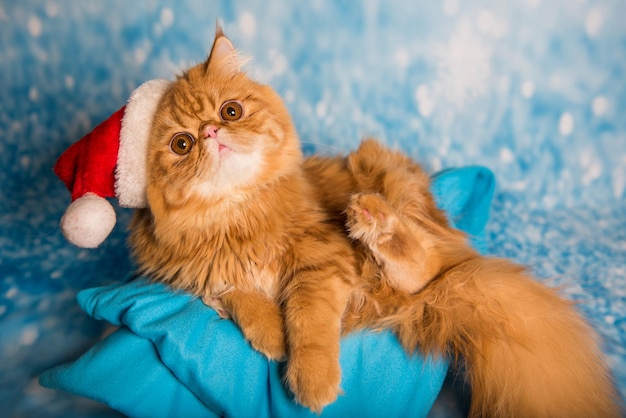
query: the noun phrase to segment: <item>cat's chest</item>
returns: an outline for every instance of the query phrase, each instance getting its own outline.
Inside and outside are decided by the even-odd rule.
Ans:
[[[218,294],[233,287],[246,291],[260,291],[273,298],[276,296],[281,275],[284,270],[284,262],[287,250],[284,242],[278,242],[271,240],[264,240],[244,241],[231,239],[224,239],[220,245],[213,248],[209,271],[209,281],[212,294]]]

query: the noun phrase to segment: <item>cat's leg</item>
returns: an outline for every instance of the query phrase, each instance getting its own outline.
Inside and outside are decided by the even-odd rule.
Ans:
[[[428,233],[413,223],[405,222],[398,211],[392,207],[388,203],[380,194],[354,194],[351,199],[347,211],[347,224],[350,237],[361,242],[369,248],[384,273],[384,277],[394,288],[411,293],[419,292],[437,273],[441,267],[439,256],[435,250],[435,239]]]
[[[279,305],[261,292],[251,291],[244,291],[234,288],[221,295],[220,300],[224,310],[232,317],[242,331],[245,337],[256,350],[262,353],[270,360],[284,360],[286,356],[285,339],[282,315]]]
[[[309,239],[299,245],[298,265],[284,290],[284,309],[289,355],[286,377],[288,384],[294,395],[296,402],[318,413],[327,405],[335,401],[340,392],[341,372],[339,361],[341,326],[341,319],[356,281],[353,250],[344,235],[339,238],[333,238],[326,235],[316,239]]]

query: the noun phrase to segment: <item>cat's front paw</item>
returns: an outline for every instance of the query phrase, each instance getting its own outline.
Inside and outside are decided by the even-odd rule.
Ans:
[[[355,194],[351,198],[347,211],[347,225],[349,232],[349,236],[353,239],[358,240],[371,247],[375,246],[392,237],[396,218],[394,211],[380,194]]]
[[[286,347],[282,314],[278,305],[259,292],[244,292],[236,288],[232,288],[227,292],[223,293],[221,297],[222,302],[231,315],[234,321],[238,325],[244,336],[254,349],[265,355],[268,359],[279,361],[286,359]]]
[[[286,359],[286,346],[283,328],[282,317],[278,315],[272,315],[267,312],[263,313],[259,312],[258,315],[246,320],[240,317],[235,317],[235,322],[237,322],[245,338],[251,345],[254,349],[266,356],[269,360],[282,361]]]
[[[338,359],[334,358],[326,353],[319,352],[312,350],[302,350],[299,352],[291,353],[286,374],[287,381],[297,403],[306,407],[318,414],[328,405],[334,402],[339,395],[343,393],[340,387],[341,379],[341,372]]]
[[[278,361],[283,361],[287,358],[285,343],[282,328],[269,327],[265,329],[252,330],[248,329],[244,330],[244,334],[246,338],[250,343],[254,349],[266,356],[269,360]]]
[[[217,313],[220,318],[225,319],[229,319],[230,315],[222,303],[221,299],[219,297],[211,296],[203,296],[202,300],[204,304],[214,309]]]

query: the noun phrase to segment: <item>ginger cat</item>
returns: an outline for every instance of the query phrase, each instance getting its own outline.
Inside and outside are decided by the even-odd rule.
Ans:
[[[393,329],[407,350],[453,357],[466,368],[473,391],[472,414],[476,416],[592,416],[591,412],[617,417],[615,393],[591,331],[570,306],[552,291],[536,283],[510,262],[482,257],[469,247],[463,234],[451,228],[430,194],[428,176],[408,158],[369,140],[347,158],[303,158],[296,132],[284,104],[270,87],[251,81],[240,69],[240,61],[231,43],[218,28],[209,59],[180,76],[161,100],[153,124],[148,156],[148,208],[137,210],[131,225],[130,243],[140,270],[154,279],[196,294],[224,316],[232,316],[254,348],[275,360],[287,359],[286,380],[297,402],[318,413],[340,394],[339,341],[341,333],[364,327]]]

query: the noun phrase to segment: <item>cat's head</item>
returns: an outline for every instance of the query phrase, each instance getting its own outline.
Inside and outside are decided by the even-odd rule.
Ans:
[[[182,205],[191,199],[211,202],[241,200],[254,191],[272,184],[279,178],[298,169],[302,158],[299,142],[289,114],[281,99],[270,87],[251,80],[241,69],[241,61],[232,44],[218,27],[210,55],[205,62],[191,68],[176,80],[160,101],[153,123],[148,155],[148,201],[158,199],[169,205]]]

